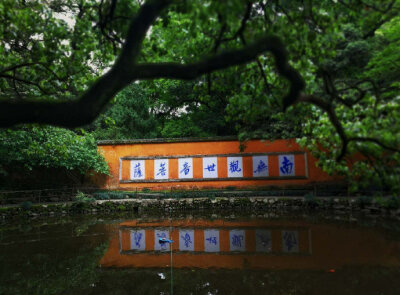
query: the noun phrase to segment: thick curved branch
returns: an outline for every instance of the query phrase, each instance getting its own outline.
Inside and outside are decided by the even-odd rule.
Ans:
[[[305,86],[304,81],[298,72],[288,64],[285,48],[279,38],[274,36],[267,36],[242,49],[225,52],[205,59],[199,62],[186,65],[182,64],[174,63],[146,64],[141,64],[136,66],[134,71],[130,73],[131,80],[142,79],[149,79],[164,78],[173,79],[192,80],[204,74],[229,67],[235,65],[244,64],[254,60],[259,55],[268,51],[274,55],[278,72],[283,76],[290,81],[291,85],[289,92],[283,99],[285,109],[294,103]]]
[[[306,84],[298,72],[288,64],[286,49],[279,38],[274,36],[267,36],[243,48],[218,54],[195,63],[186,65],[173,63],[149,64],[136,64],[137,57],[140,52],[142,42],[148,29],[162,11],[171,1],[165,0],[153,0],[145,3],[140,9],[137,15],[132,21],[127,38],[121,53],[116,62],[109,72],[101,77],[83,94],[79,100],[72,101],[68,100],[58,101],[0,101],[0,127],[5,127],[21,123],[40,123],[57,125],[65,127],[78,127],[89,123],[94,120],[108,102],[121,90],[131,82],[137,80],[162,78],[188,80],[194,79],[204,74],[236,65],[247,63],[257,58],[261,54],[268,51],[274,55],[278,73],[290,81],[290,90],[283,100],[284,110],[295,102]]]
[[[162,10],[171,4],[172,0],[159,0],[157,1],[147,1],[140,9],[137,15],[133,20],[130,26],[126,40],[121,53],[116,63],[117,66],[130,67],[134,65],[138,56],[140,52],[141,46],[144,39],[149,28],[160,14]]]
[[[110,71],[101,77],[83,94],[79,100],[73,101],[68,100],[52,101],[0,101],[0,127],[6,127],[21,123],[37,123],[50,124],[73,128],[87,124],[94,120],[104,107],[115,95],[132,81],[126,78],[125,73],[133,67],[140,50],[142,42],[148,29],[165,7],[169,5],[171,1],[167,0],[153,0],[145,3],[139,10],[137,15],[133,20],[130,26],[126,41],[122,51],[118,59]]]

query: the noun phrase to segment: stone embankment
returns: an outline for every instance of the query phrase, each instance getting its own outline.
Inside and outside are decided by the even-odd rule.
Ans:
[[[282,197],[221,197],[219,198],[195,198],[173,199],[139,199],[99,200],[92,202],[74,202],[42,204],[34,204],[6,207],[8,206],[0,207],[0,218],[5,219],[16,217],[29,217],[62,215],[79,214],[103,214],[119,212],[161,212],[198,211],[219,211],[224,210],[250,212],[258,212],[291,211],[308,210],[327,211],[337,214],[344,214],[354,212],[370,215],[394,216],[400,219],[400,210],[398,204],[397,199],[389,198],[382,200],[378,200],[370,198],[333,198],[325,197],[321,198],[293,197],[286,198]]]

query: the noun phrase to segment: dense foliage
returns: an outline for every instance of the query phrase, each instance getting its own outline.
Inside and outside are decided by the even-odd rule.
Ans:
[[[142,65],[136,82],[118,94],[100,117],[86,129],[98,139],[113,139],[223,135],[237,134],[241,140],[257,137],[268,139],[295,137],[320,159],[319,163],[327,172],[345,174],[356,185],[364,183],[385,189],[400,190],[399,152],[400,142],[399,90],[400,86],[400,31],[400,0],[355,0],[289,1],[285,0],[257,1],[240,0],[220,1],[193,0],[189,1],[150,0],[88,1],[73,0],[48,2],[7,0],[0,3],[0,53],[0,97],[16,103],[30,99],[58,101],[89,94],[95,80],[124,58],[124,45],[128,40],[130,20],[148,3],[165,6],[154,19],[143,40],[139,40],[140,51],[129,66]],[[160,79],[145,76],[147,64],[166,66],[165,62],[172,62],[170,72],[176,71],[176,65],[186,65],[231,50],[248,47],[261,36],[278,36],[285,48],[278,46],[278,52],[266,52],[257,56],[252,63],[231,61],[231,67],[225,66],[222,71],[206,70],[203,76],[190,76],[188,67],[187,77],[177,75],[180,80]],[[295,101],[288,104],[284,98],[293,82],[284,78],[276,63],[284,51],[288,52],[289,63],[304,80],[305,88]],[[132,74],[128,68],[119,68],[120,81],[126,82]],[[91,119],[103,103],[86,106]],[[114,73],[114,67],[103,78]]]
[[[89,134],[83,135],[78,135],[71,131],[65,129],[53,127],[26,126],[16,129],[6,129],[0,130],[0,172],[7,175],[7,172],[10,168],[23,167],[27,170],[31,170],[38,167],[53,168],[59,168],[78,171],[82,174],[93,172],[108,174],[108,167],[103,157],[97,151],[97,147],[96,142],[93,136]]]

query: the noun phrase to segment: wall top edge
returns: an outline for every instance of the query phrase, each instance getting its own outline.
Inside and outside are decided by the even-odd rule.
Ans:
[[[235,136],[215,136],[213,137],[198,137],[176,138],[164,138],[144,139],[140,139],[118,140],[103,140],[97,141],[97,145],[117,145],[138,144],[142,144],[165,143],[169,143],[192,142],[200,142],[223,141],[238,141],[238,138]]]
[[[143,139],[139,139],[117,140],[101,140],[97,141],[97,145],[101,146],[104,145],[118,145],[139,144],[143,144],[166,143],[174,143],[197,142],[207,142],[230,141],[239,141],[236,136],[215,136],[211,137],[197,137],[175,138],[163,138]],[[268,141],[268,139],[254,138],[250,140],[255,140]],[[274,139],[270,141],[279,140],[291,140],[296,138],[291,138],[289,139]]]

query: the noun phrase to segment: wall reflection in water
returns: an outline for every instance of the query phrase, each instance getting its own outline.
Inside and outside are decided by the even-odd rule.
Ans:
[[[120,224],[118,235],[111,242],[108,250],[100,262],[103,267],[150,267],[161,268],[170,266],[170,252],[173,257],[173,268],[220,268],[235,269],[239,268],[260,269],[324,269],[339,268],[346,265],[370,265],[399,266],[400,243],[396,241],[388,241],[379,233],[370,229],[356,228],[325,224],[315,224],[304,221],[280,221],[274,220],[256,219],[238,221],[191,219],[189,220],[166,220],[146,222],[139,220],[126,221]],[[166,238],[174,240],[172,244],[160,243],[158,238]]]
[[[113,239],[107,252],[101,261],[102,267],[170,267],[170,254],[173,254],[173,267],[179,268],[186,267],[211,268],[240,268],[244,267],[261,268],[267,268],[271,266],[271,262],[283,257],[291,256],[306,257],[312,255],[311,236],[310,226],[297,226],[292,224],[282,225],[261,220],[242,221],[208,220],[183,220],[173,221],[165,220],[150,222],[144,222],[137,219],[120,224],[118,236]],[[160,243],[159,238],[173,239],[173,244]]]

